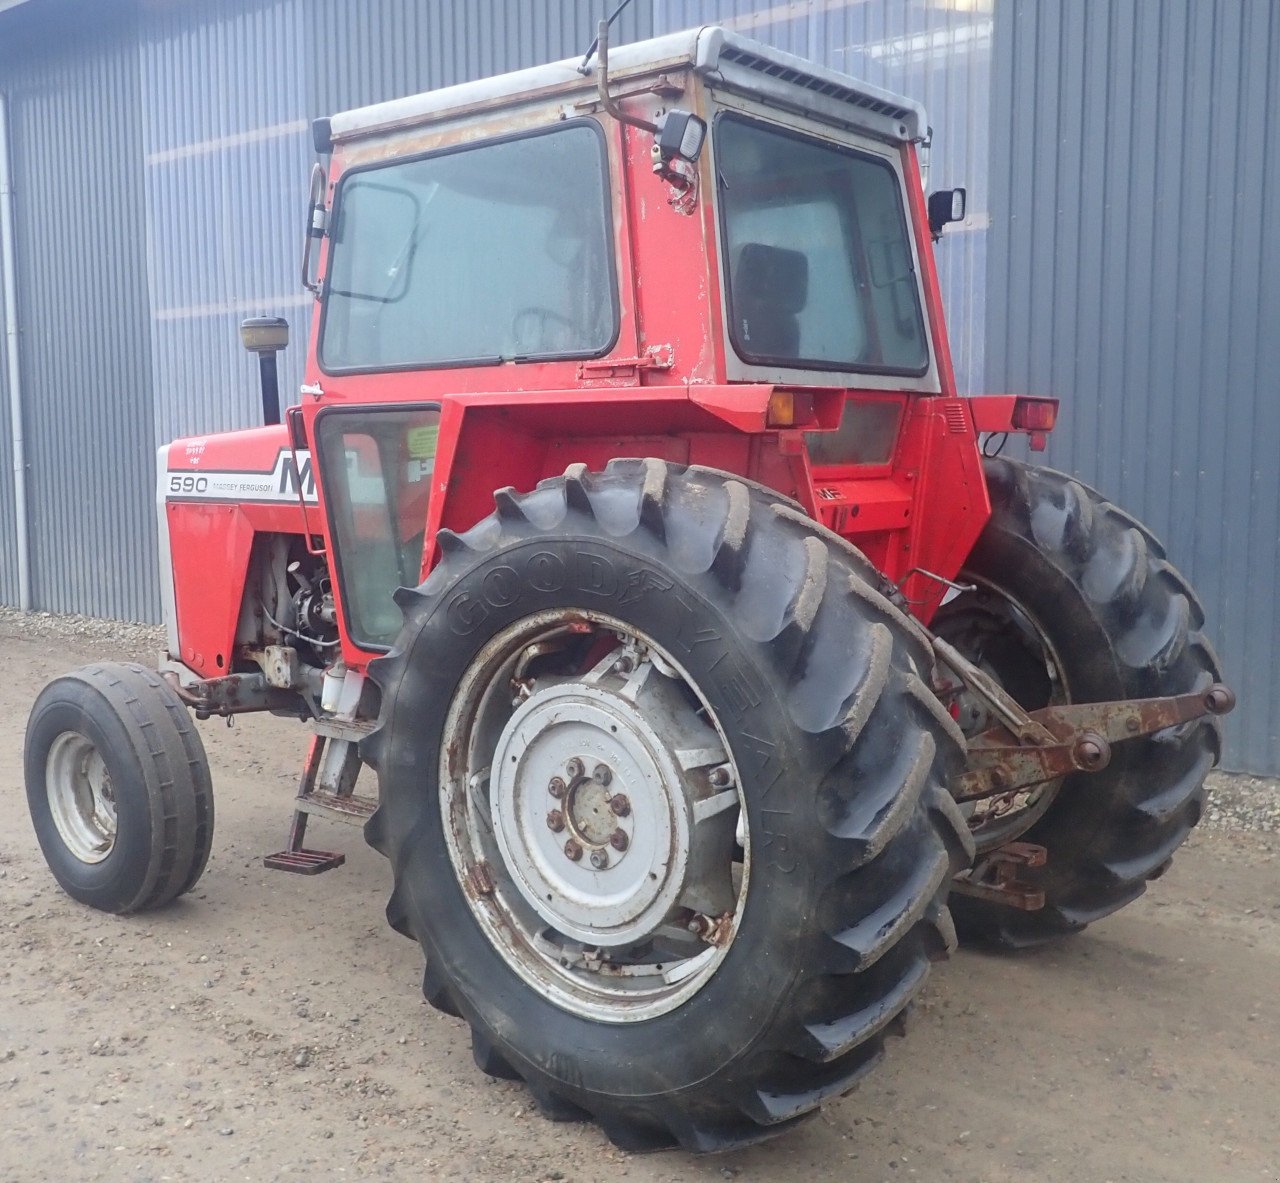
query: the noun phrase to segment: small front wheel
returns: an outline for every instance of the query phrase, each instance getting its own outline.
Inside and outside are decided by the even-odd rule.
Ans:
[[[43,854],[60,886],[77,901],[108,912],[127,913],[160,907],[193,887],[204,870],[210,851],[214,819],[211,780],[203,746],[180,699],[158,674],[136,664],[99,663],[78,669],[51,682],[37,699],[27,726],[24,763],[29,810]]]

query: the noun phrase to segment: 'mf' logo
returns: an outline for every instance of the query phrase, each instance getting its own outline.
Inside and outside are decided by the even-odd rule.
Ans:
[[[312,501],[317,499],[317,493],[312,458],[308,451],[300,451],[295,454],[288,451],[281,451],[276,465],[277,477],[276,490],[279,494],[292,498],[298,497],[300,493],[305,500]]]

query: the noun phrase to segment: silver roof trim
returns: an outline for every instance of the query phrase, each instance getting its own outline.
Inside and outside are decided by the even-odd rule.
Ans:
[[[713,85],[719,83],[738,93],[763,96],[772,102],[823,121],[860,128],[890,142],[916,141],[926,137],[928,124],[922,104],[719,27],[700,29],[695,67]]]
[[[770,102],[837,125],[855,127],[892,142],[921,139],[927,126],[923,108],[917,103],[714,25],[609,49],[610,81],[618,81],[692,67],[712,85],[749,95],[761,95]],[[470,82],[336,114],[330,120],[334,142],[394,131],[485,108],[522,105],[555,97],[588,96],[596,87],[595,74],[581,75],[575,58]]]

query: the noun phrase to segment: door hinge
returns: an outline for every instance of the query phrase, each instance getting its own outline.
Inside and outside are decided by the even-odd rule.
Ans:
[[[638,374],[645,370],[667,370],[674,366],[674,347],[669,344],[648,347],[640,356],[628,357],[609,357],[584,361],[577,366],[579,379],[604,378],[616,378],[626,376],[628,371]]]

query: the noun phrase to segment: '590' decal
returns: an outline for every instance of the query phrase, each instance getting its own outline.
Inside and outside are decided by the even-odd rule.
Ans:
[[[167,501],[195,501],[210,500],[244,502],[298,502],[300,492],[306,503],[316,503],[318,499],[311,455],[306,450],[295,453],[288,449],[281,449],[271,472],[215,470],[172,472],[166,474],[165,495]]]

